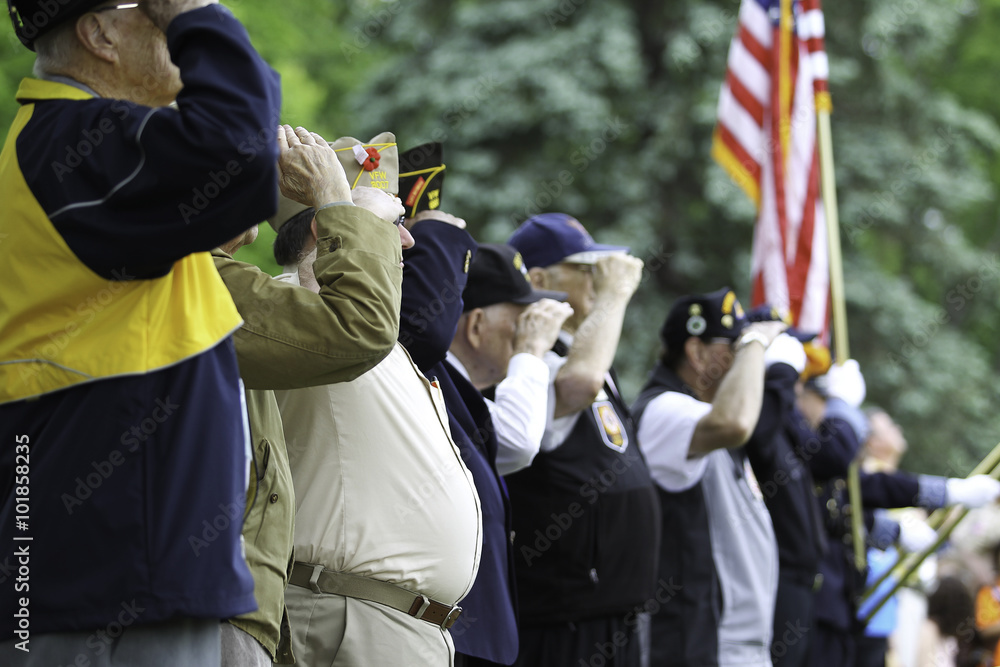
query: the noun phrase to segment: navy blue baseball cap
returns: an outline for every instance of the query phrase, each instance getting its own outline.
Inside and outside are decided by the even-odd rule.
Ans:
[[[534,216],[523,222],[508,240],[508,244],[517,249],[523,257],[527,268],[546,267],[561,262],[569,262],[583,264],[594,264],[599,257],[611,254],[629,253],[629,247],[597,244],[579,221],[565,213],[545,213]]]

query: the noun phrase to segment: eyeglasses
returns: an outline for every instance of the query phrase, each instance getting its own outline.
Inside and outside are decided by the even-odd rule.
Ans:
[[[92,13],[98,13],[112,10],[127,9],[136,8],[140,6],[138,2],[133,3],[128,3],[117,5],[113,5],[100,8],[93,10],[92,9]]]
[[[400,227],[404,225],[405,221],[405,215],[400,215],[394,222],[395,226]]]
[[[586,264],[570,262],[562,262],[561,264],[566,267],[570,269],[578,271],[585,274],[593,274],[596,267],[592,264]]]

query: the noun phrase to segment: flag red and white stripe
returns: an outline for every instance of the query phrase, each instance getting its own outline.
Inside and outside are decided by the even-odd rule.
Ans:
[[[817,109],[829,109],[828,64],[823,42],[824,22],[819,0],[741,0],[737,33],[730,46],[726,76],[721,92],[712,155],[756,204],[758,213],[753,242],[753,306],[765,303],[788,311],[799,330],[821,332],[828,342],[829,282],[829,256],[820,188],[816,116]]]

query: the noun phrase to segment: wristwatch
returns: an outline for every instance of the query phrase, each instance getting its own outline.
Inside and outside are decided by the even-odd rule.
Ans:
[[[762,345],[763,349],[767,348],[769,344],[767,337],[762,333],[758,331],[752,331],[741,335],[737,342],[736,349],[737,352],[748,346],[751,342],[758,342]]]

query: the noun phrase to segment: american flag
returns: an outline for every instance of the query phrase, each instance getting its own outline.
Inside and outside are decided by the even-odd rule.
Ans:
[[[730,46],[726,76],[721,92],[712,155],[757,205],[758,211],[753,243],[753,306],[766,303],[789,312],[799,330],[822,333],[828,342],[829,280],[829,256],[820,186],[816,118],[817,109],[831,109],[828,87],[828,63],[823,43],[824,21],[819,0],[741,0],[737,33]]]

